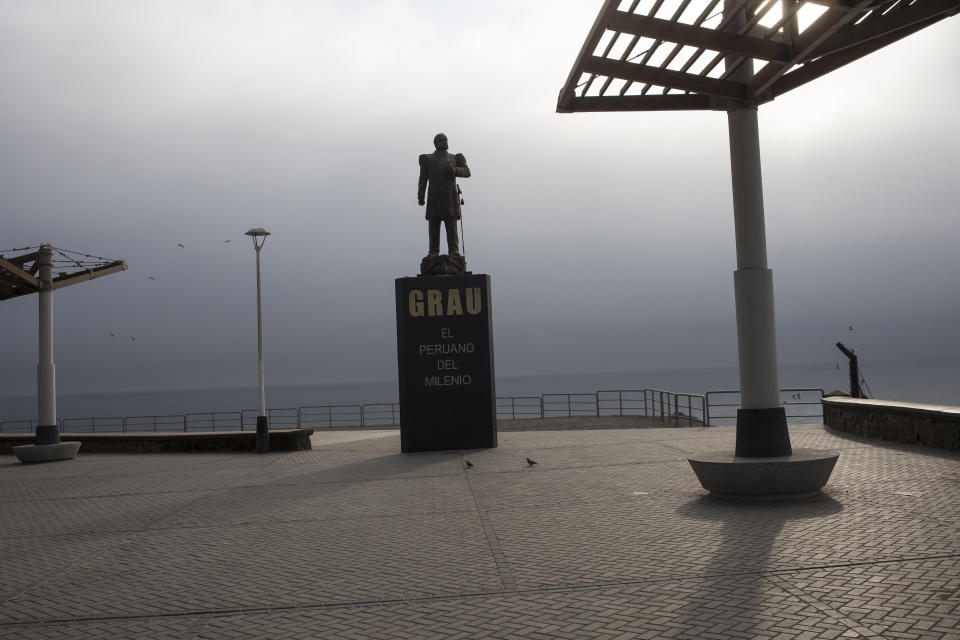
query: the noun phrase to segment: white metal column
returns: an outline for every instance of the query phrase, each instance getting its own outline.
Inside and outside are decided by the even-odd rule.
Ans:
[[[737,262],[734,280],[741,404],[737,417],[736,455],[747,457],[774,457],[791,455],[792,451],[784,410],[779,401],[779,390],[772,271],[768,268],[766,245],[762,179],[757,107],[741,104],[727,110]],[[753,77],[753,59],[730,56],[724,61],[731,81],[746,83]],[[737,12],[729,16],[728,29],[739,33],[746,25],[746,6],[735,0],[725,0],[724,12]]]
[[[39,268],[38,272],[41,288],[38,293],[39,303],[39,352],[37,372],[37,381],[38,409],[37,444],[54,444],[59,441],[56,412],[55,368],[53,357],[53,318],[52,277],[53,273],[52,252],[50,245],[46,244],[39,248],[37,260]]]
[[[728,112],[728,117],[737,259],[737,269],[734,274],[741,400],[743,409],[764,409],[780,407],[776,349],[774,304],[772,274],[767,262],[757,110],[753,108],[741,108]]]

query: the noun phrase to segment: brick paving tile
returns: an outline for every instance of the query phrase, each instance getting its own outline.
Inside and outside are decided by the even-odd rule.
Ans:
[[[792,585],[884,637],[957,640],[960,636],[960,562],[955,558],[881,563],[808,572],[784,574],[784,579]]]
[[[401,455],[397,432],[359,440],[318,434],[312,451],[268,454],[83,455],[67,463],[27,466],[0,459],[0,638],[528,638],[759,638],[763,639],[908,638],[960,640],[960,455],[832,433],[819,426],[790,427],[794,447],[835,448],[842,456],[822,497],[794,503],[734,503],[705,497],[685,459],[689,454],[733,448],[733,428],[575,429],[582,419],[569,419],[559,431],[503,431],[498,449]]]
[[[687,638],[824,638],[848,629],[809,605],[796,605],[787,594],[765,579],[757,576],[745,579],[700,580],[561,593],[535,593],[459,599],[375,607],[349,608],[242,616],[213,617],[198,638],[262,638],[286,626],[296,637],[365,638],[402,637],[405,629],[417,638],[467,637],[472,638],[630,638],[642,637]]]

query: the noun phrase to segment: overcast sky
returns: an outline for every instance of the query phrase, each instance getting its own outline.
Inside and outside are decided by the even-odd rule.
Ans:
[[[736,365],[732,275],[735,259],[726,120],[721,112],[555,114],[556,98],[602,2],[595,0],[536,2],[343,1],[0,0],[0,250],[49,242],[54,246],[128,261],[129,271],[59,290],[54,297],[58,392],[247,385],[256,384],[255,256],[245,230],[260,225],[272,232],[262,252],[266,367],[268,384],[382,380],[397,375],[393,279],[415,274],[427,247],[426,223],[416,201],[417,155],[431,151],[434,133],[446,132],[452,151],[465,154],[473,176],[463,181],[465,245],[469,268],[492,277],[496,362],[498,374]],[[760,118],[769,259],[774,275],[780,361],[834,364],[838,338],[876,362],[960,362],[958,275],[960,94],[957,71],[960,19],[954,17],[761,107]],[[0,382],[3,395],[33,393],[37,358],[37,298],[26,296],[0,304],[4,333]]]

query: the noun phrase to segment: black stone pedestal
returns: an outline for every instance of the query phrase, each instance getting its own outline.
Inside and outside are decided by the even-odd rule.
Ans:
[[[60,443],[60,438],[58,425],[37,425],[35,432],[35,444],[39,446],[58,444]]]
[[[265,416],[257,416],[255,448],[256,453],[270,453],[270,439],[268,423],[268,418]]]
[[[497,447],[490,283],[489,275],[427,276],[400,278],[395,281],[396,289],[401,446],[403,452],[430,451]]]
[[[766,409],[739,409],[737,413],[735,455],[741,457],[767,457],[790,456],[792,451],[784,407],[775,407]]]

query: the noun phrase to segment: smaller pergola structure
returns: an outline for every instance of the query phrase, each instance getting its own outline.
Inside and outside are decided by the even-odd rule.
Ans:
[[[73,458],[79,448],[79,442],[60,443],[56,414],[56,391],[53,355],[53,321],[52,292],[57,289],[128,269],[124,260],[113,260],[57,248],[45,243],[37,247],[28,247],[12,251],[36,249],[31,252],[8,258],[0,254],[0,301],[33,293],[39,293],[39,351],[37,375],[38,393],[38,417],[34,445],[25,445],[13,448],[15,454],[23,462],[40,462]]]
[[[838,455],[832,452],[793,450],[779,396],[772,275],[767,262],[757,106],[960,11],[960,0],[605,0],[558,98],[558,113],[611,111],[726,110],[728,118],[737,263],[734,279],[741,403],[738,413],[735,451],[689,460],[704,487],[717,495],[810,495],[825,485]]]
[[[45,246],[49,248],[50,254],[51,276],[49,290],[54,290],[128,269],[124,260],[112,260],[51,247],[44,245],[31,252],[8,258],[0,254],[0,301],[41,291],[44,287],[40,278],[41,261],[40,256]],[[57,267],[70,270],[54,272]]]

